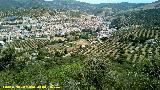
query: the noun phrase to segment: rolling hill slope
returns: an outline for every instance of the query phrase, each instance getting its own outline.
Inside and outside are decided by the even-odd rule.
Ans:
[[[77,9],[89,12],[98,13],[95,11],[103,10],[105,8],[111,8],[116,12],[123,10],[126,10],[139,7],[146,5],[147,4],[139,3],[141,4],[131,3],[124,2],[120,3],[109,3],[95,4],[91,4],[87,3],[74,0],[55,0],[51,1],[37,0],[1,0],[0,3],[0,7],[3,8],[25,8],[40,7],[44,8],[57,9]]]

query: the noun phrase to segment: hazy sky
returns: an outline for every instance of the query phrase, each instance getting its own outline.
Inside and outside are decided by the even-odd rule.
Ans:
[[[76,0],[79,1],[91,3],[97,4],[98,3],[115,3],[124,2],[137,3],[150,3],[155,1],[159,1],[157,0]]]

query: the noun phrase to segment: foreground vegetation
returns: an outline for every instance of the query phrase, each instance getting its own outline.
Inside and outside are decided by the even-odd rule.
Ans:
[[[70,35],[64,36],[67,40],[67,42],[60,40],[56,41],[52,41],[39,39],[18,40],[11,43],[7,43],[7,47],[0,50],[0,86],[7,85],[14,85],[12,86],[21,85],[36,85],[34,86],[43,85],[57,85],[57,84],[66,90],[159,90],[160,86],[160,31],[159,20],[158,15],[159,9],[153,9],[151,10],[147,10],[135,12],[119,15],[120,17],[116,18],[112,21],[113,26],[117,27],[118,31],[114,33],[112,37],[108,38],[103,38],[102,43],[98,42],[94,44],[88,45],[88,47],[83,48],[81,47],[71,53],[67,51],[66,46],[67,45],[71,47],[75,46],[69,43],[71,42],[75,42],[80,39],[91,40],[91,36],[95,37],[92,32],[86,32],[90,30],[88,30],[81,33],[75,32],[71,33]],[[52,52],[48,52],[45,48],[46,45],[52,45],[56,46]],[[26,49],[24,50],[16,50],[20,48]]]
[[[160,34],[158,31],[158,27],[147,30],[142,27],[132,27],[128,29],[124,29],[120,30],[116,33],[111,38],[104,41],[105,43],[97,44],[93,47],[91,46],[86,49],[82,48],[73,53],[69,56],[64,57],[65,53],[63,52],[48,53],[48,52],[43,50],[39,45],[37,49],[20,52],[18,52],[11,47],[1,50],[0,66],[1,70],[0,73],[1,75],[0,80],[0,86],[7,85],[45,85],[58,84],[64,88],[68,90],[79,90],[77,89],[86,90],[102,90],[111,89],[122,90],[126,89],[133,90],[137,89],[158,90],[160,87],[160,56],[159,52],[160,52],[159,40]],[[150,42],[146,42],[151,39],[154,39],[156,43]]]

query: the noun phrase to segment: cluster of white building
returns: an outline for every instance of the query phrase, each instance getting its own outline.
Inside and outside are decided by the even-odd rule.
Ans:
[[[97,29],[97,28],[101,28],[102,31],[99,33],[98,37],[100,37],[104,35],[104,34],[108,35],[108,31],[109,33],[113,31],[111,31],[103,20],[102,18],[96,16],[90,15],[82,15],[82,17],[76,18],[70,17],[64,14],[60,13],[59,15],[51,16],[44,16],[36,18],[26,17],[22,17],[22,19],[18,20],[11,21],[9,20],[2,20],[0,23],[0,24],[3,28],[0,29],[0,39],[6,38],[8,42],[9,41],[16,39],[24,39],[33,37],[37,38],[40,37],[44,37],[50,39],[50,37],[54,37],[56,35],[65,35],[65,33],[69,33],[75,31],[81,31],[84,29],[98,30]]]

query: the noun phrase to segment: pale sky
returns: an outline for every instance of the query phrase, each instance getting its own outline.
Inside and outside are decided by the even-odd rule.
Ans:
[[[159,0],[76,0],[78,1],[90,3],[94,4],[105,3],[117,3],[124,2],[137,3],[149,3],[154,2]],[[53,1],[51,0],[44,0],[47,1]]]

